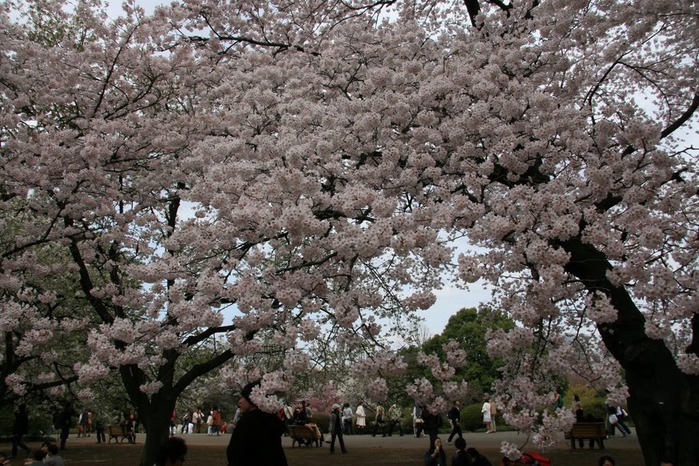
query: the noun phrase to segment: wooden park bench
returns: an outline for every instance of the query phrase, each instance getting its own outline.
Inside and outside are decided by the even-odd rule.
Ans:
[[[116,443],[122,443],[126,438],[122,426],[118,425],[108,425],[107,432],[109,436],[108,443],[110,443],[114,438]],[[121,437],[121,441],[119,440]]]
[[[565,438],[571,440],[571,445],[573,449],[576,449],[576,441],[580,439],[596,440],[600,449],[604,449],[604,440],[607,436],[605,422],[577,422],[573,424],[571,431],[565,433]]]
[[[292,449],[296,443],[300,446],[302,444],[309,446],[313,443],[318,447],[322,445],[323,441],[323,435],[315,424],[308,424],[304,425],[287,425],[289,436],[292,440]]]

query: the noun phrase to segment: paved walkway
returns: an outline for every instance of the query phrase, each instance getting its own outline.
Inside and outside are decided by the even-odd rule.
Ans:
[[[386,437],[366,435],[344,436],[348,448],[352,445],[365,447],[378,446],[389,446],[393,448],[423,446],[427,449],[429,441],[427,437],[416,438],[412,435]],[[508,441],[521,447],[528,441],[527,436],[513,431],[499,431],[491,434],[479,433],[465,433],[464,436],[469,446],[482,447],[499,447],[502,441]],[[178,436],[184,437],[188,445],[208,445],[225,447],[230,439],[229,435],[211,436],[204,434],[183,434]],[[625,437],[617,436],[605,440],[605,446],[608,450],[641,448],[634,431],[630,436]],[[72,434],[68,443],[96,443],[95,436],[78,438]],[[283,440],[284,447],[291,447],[291,439],[286,436]],[[563,447],[565,441],[561,432],[558,447]],[[145,434],[137,434],[137,443],[141,444]],[[535,449],[531,440],[523,449]],[[441,434],[440,436],[445,442],[449,434]],[[329,439],[326,433],[324,438]]]

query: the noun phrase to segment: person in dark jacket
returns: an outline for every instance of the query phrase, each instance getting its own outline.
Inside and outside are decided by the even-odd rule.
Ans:
[[[59,412],[57,423],[60,430],[60,450],[65,450],[67,441],[72,423],[72,418],[77,414],[71,402],[66,404],[60,414]]]
[[[12,441],[12,457],[17,457],[18,447],[24,449],[28,456],[30,449],[22,440],[22,437],[28,433],[29,421],[25,403],[21,404],[14,414],[13,434]]]
[[[424,459],[424,466],[447,466],[447,457],[445,452],[442,446],[442,442],[440,438],[436,437],[433,443],[425,454]]]
[[[465,451],[467,443],[463,437],[457,437],[454,442],[454,446],[456,447],[456,451],[452,458],[451,466],[472,466],[472,461],[470,456]]]
[[[241,392],[241,397],[238,402],[238,406],[241,412],[241,416],[233,431],[227,450],[227,466],[288,466],[281,440],[286,427],[283,422],[276,414],[261,411],[250,397],[253,389],[261,383],[257,381],[246,385]]]
[[[442,418],[440,414],[431,412],[428,407],[423,407],[422,415],[422,419],[424,420],[423,426],[424,430],[428,435],[430,440],[430,448],[434,445],[435,440],[438,436],[439,430],[442,426],[443,422]]]
[[[475,449],[475,448],[471,447],[466,450],[466,452],[470,457],[472,461],[472,466],[493,466],[491,462],[487,458],[481,454]]]
[[[340,447],[342,453],[347,453],[343,437],[343,433],[342,416],[339,404],[332,404],[332,411],[330,417],[329,428],[329,432],[331,437],[330,448],[330,453],[334,453],[335,449],[335,443],[336,437],[339,441]]]
[[[460,401],[457,400],[453,402],[453,406],[449,411],[447,416],[451,423],[452,427],[451,433],[448,438],[448,443],[451,443],[453,438],[457,436],[462,439],[463,435],[460,423]]]
[[[155,466],[182,466],[186,460],[186,457],[188,449],[185,440],[179,437],[169,437],[160,447],[156,459]]]

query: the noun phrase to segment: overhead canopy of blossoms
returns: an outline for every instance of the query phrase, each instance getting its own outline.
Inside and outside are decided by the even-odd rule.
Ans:
[[[391,318],[430,307],[447,270],[462,284],[487,279],[499,292],[499,304],[522,325],[511,332],[493,334],[492,352],[510,355],[504,375],[528,379],[500,386],[511,422],[539,432],[542,445],[573,421],[567,413],[546,412],[542,422],[532,422],[550,391],[550,373],[569,371],[571,342],[602,343],[626,371],[630,395],[640,417],[660,395],[632,371],[640,365],[687,389],[695,407],[699,364],[697,344],[697,202],[696,151],[685,139],[698,108],[696,4],[688,2],[467,1],[463,3],[424,1],[360,3],[189,1],[157,9],[151,18],[127,4],[126,17],[111,22],[81,2],[75,19],[50,1],[47,7],[64,34],[34,35],[10,16],[11,5],[2,7],[2,217],[30,212],[2,260],[7,284],[31,263],[33,247],[51,243],[68,255],[84,299],[99,318],[89,340],[95,358],[78,372],[92,378],[105,367],[127,366],[138,382],[130,385],[131,395],[187,385],[191,371],[178,381],[164,371],[148,371],[225,331],[231,345],[194,367],[209,370],[235,357],[281,348],[289,351],[331,329],[346,344],[381,343]],[[481,248],[455,258],[444,238],[466,237]],[[8,305],[26,304],[15,288],[5,287]],[[229,326],[222,312],[235,306],[235,316]]]

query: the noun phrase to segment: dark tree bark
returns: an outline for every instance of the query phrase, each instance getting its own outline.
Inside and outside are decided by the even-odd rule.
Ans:
[[[598,326],[606,347],[621,364],[629,390],[628,408],[635,424],[646,465],[657,466],[662,461],[671,461],[674,466],[699,465],[699,377],[685,374],[678,368],[670,351],[662,341],[649,338],[644,331],[645,319],[626,289],[612,284],[605,275],[612,267],[603,253],[577,238],[561,244],[572,255],[567,270],[581,280],[589,291],[598,291],[607,295],[618,312],[618,318],[615,322]]]

